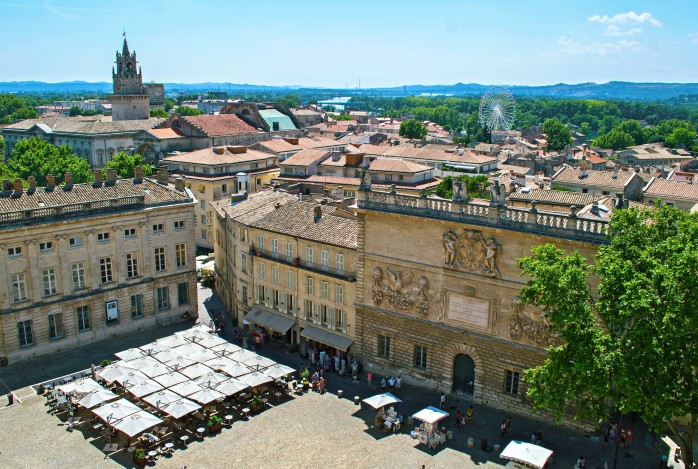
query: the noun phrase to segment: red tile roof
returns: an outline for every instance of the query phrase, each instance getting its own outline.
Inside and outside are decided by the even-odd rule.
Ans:
[[[247,123],[235,114],[223,114],[219,115],[209,115],[187,116],[182,116],[181,119],[204,132],[209,136],[226,135],[230,135],[246,133],[260,132],[260,130]]]

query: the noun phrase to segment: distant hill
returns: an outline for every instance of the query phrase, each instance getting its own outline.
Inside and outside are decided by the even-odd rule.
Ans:
[[[544,96],[558,98],[582,98],[648,100],[665,100],[684,95],[698,95],[698,83],[641,83],[612,81],[607,83],[558,84],[541,86],[506,86],[515,96]],[[212,91],[244,92],[292,93],[334,93],[341,96],[354,95],[382,95],[387,96],[428,95],[478,96],[494,86],[471,83],[467,84],[459,83],[452,85],[410,85],[397,87],[357,89],[308,88],[300,86],[281,87],[277,86],[207,82],[190,84],[180,83],[165,83],[166,93],[180,92],[189,93]],[[75,81],[56,83],[48,83],[36,81],[23,81],[21,82],[0,82],[0,93],[58,93],[67,92],[72,93],[89,92],[106,93],[111,92],[112,83]]]

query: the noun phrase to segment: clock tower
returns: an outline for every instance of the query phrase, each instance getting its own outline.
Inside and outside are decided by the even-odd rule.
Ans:
[[[113,93],[108,97],[112,105],[112,121],[146,119],[150,118],[150,99],[148,88],[143,85],[141,70],[137,62],[136,52],[130,53],[124,32],[124,39],[122,52],[116,52],[116,67],[112,69],[113,81]]]

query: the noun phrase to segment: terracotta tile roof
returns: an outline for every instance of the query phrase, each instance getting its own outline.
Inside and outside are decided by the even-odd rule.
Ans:
[[[527,192],[514,192],[508,197],[512,201],[517,201],[526,202],[535,201],[543,204],[572,205],[579,207],[592,204],[594,200],[599,200],[608,196],[595,195],[586,193],[568,191],[550,190],[544,190],[538,189]]]
[[[7,127],[2,130],[28,130],[36,125],[40,125],[54,133],[102,134],[107,133],[138,132],[136,131],[149,130],[163,122],[163,119],[157,118],[138,120],[112,121],[111,117],[99,116],[76,116],[74,117],[38,119],[30,119],[21,121]]]
[[[378,157],[372,161],[369,167],[369,171],[395,172],[406,173],[419,173],[425,171],[432,170],[432,167],[398,159]]]
[[[336,176],[312,175],[308,177],[279,176],[277,179],[291,182],[303,182],[319,184],[334,184],[350,186],[360,186],[360,178]]]
[[[570,166],[563,166],[560,170],[551,177],[551,184],[560,183],[566,183],[584,186],[607,187],[618,189],[622,189],[633,177],[637,177],[635,173],[617,173],[606,171],[587,170],[587,176],[580,178],[578,169]]]
[[[37,188],[32,194],[25,191],[19,196],[0,196],[0,214],[5,215],[10,212],[22,211],[76,204],[96,203],[138,196],[144,196],[144,205],[152,205],[167,202],[186,202],[189,198],[186,192],[175,191],[173,183],[166,186],[161,185],[149,179],[145,179],[138,185],[131,179],[117,179],[116,184],[110,186],[104,185],[95,188],[92,184],[75,184],[69,190],[61,185],[50,191],[45,188]]]
[[[306,148],[296,153],[282,162],[279,162],[280,166],[307,166],[317,162],[320,162],[329,157],[331,153],[328,149],[322,149]]]
[[[321,163],[320,162],[320,166],[336,167],[342,167],[346,166],[347,162],[346,161],[346,155],[342,154],[341,155],[336,153],[331,157]],[[339,157],[335,162],[334,158],[334,155],[338,155],[339,155]]]
[[[276,159],[275,155],[253,150],[246,148],[246,151],[242,153],[234,153],[230,148],[245,148],[241,147],[226,146],[228,147],[221,147],[207,148],[177,155],[169,156],[163,159],[164,162],[173,162],[195,164],[210,165],[233,164],[247,162],[271,160]]]
[[[668,159],[672,160],[681,159],[692,159],[691,155],[677,155],[673,154],[667,149],[663,147],[649,144],[651,145],[640,145],[629,147],[621,152],[619,152],[625,156],[632,156],[640,160],[647,159],[655,160],[658,159]]]
[[[268,211],[265,215],[250,223],[249,226],[269,231],[332,245],[353,249],[357,249],[357,242],[358,224],[357,220],[332,215],[337,209],[332,206],[298,201],[294,201]],[[315,206],[321,207],[322,215],[319,220],[314,219]]]
[[[275,209],[276,204],[287,204],[298,200],[296,196],[290,194],[284,191],[279,191],[265,190],[250,195],[247,199],[231,204],[230,200],[222,199],[209,204],[220,214],[225,214],[232,219],[243,224],[250,224],[267,213]]]
[[[246,122],[235,114],[222,114],[218,115],[210,115],[182,116],[180,119],[199,129],[209,136],[233,135],[237,134],[261,132],[261,130],[254,127]]]
[[[152,129],[145,131],[148,133],[159,139],[163,139],[180,138],[186,135],[179,130],[172,128],[164,128],[160,129]]]
[[[304,137],[298,139],[298,144],[292,144],[283,139],[273,139],[256,143],[254,147],[259,147],[278,153],[301,150],[307,148],[319,148],[337,146],[344,146],[341,144],[331,139]]]
[[[395,146],[366,144],[361,145],[359,149],[367,154],[395,158],[403,158],[426,161],[451,162],[477,164],[481,164],[498,160],[494,157],[478,155],[468,150],[463,150],[462,156],[457,149],[452,152],[437,148],[431,147]]]
[[[662,197],[674,199],[680,199],[698,202],[698,184],[660,178],[654,178],[646,185],[642,194],[655,197]]]

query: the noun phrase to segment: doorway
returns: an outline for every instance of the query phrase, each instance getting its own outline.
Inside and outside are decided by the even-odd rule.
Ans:
[[[453,383],[452,391],[458,393],[464,394],[470,398],[474,397],[475,366],[475,362],[469,355],[463,354],[459,354],[454,358],[453,373]]]

